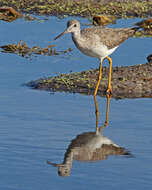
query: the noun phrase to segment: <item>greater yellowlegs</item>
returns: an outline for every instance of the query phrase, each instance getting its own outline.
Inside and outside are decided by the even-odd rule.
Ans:
[[[69,176],[71,171],[72,165],[73,160],[77,160],[83,162],[105,160],[111,155],[118,155],[131,156],[131,153],[126,150],[125,148],[121,147],[108,138],[103,136],[101,133],[97,132],[84,132],[86,133],[78,134],[76,138],[72,140],[67,149],[64,156],[64,161],[60,164],[55,163],[48,161],[46,162],[49,164],[53,166],[58,168],[58,174],[61,176]]]
[[[111,140],[103,135],[102,130],[102,129],[108,125],[110,97],[111,96],[107,95],[106,117],[106,121],[105,121],[103,126],[99,126],[99,112],[97,103],[96,98],[94,95],[97,112],[96,113],[96,128],[95,132],[86,132],[79,134],[72,140],[67,149],[65,153],[63,162],[60,164],[55,163],[48,161],[46,162],[51,165],[58,168],[58,174],[61,176],[69,176],[71,171],[73,160],[84,161],[82,162],[95,161],[104,160],[108,158],[108,156],[115,155],[121,155],[132,156],[132,154],[124,148],[116,144]]]
[[[99,72],[98,81],[94,92],[94,96],[96,96],[101,79],[102,71],[102,63],[105,58],[107,58],[109,62],[109,73],[108,86],[107,93],[112,95],[111,79],[112,59],[108,56],[114,52],[119,45],[123,42],[129,37],[133,35],[138,29],[138,27],[130,28],[115,28],[117,29],[109,28],[104,28],[100,26],[87,28],[83,30],[80,30],[80,22],[76,20],[71,20],[67,22],[67,29],[59,35],[53,40],[55,40],[60,37],[67,33],[72,33],[72,39],[79,50],[86,55],[89,56],[98,58],[100,61]]]

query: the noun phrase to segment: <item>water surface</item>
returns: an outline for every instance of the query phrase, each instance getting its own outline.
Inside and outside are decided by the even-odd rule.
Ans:
[[[98,67],[98,60],[85,56],[78,51],[73,44],[69,34],[54,43],[53,39],[56,35],[65,29],[66,23],[69,18],[61,20],[54,17],[49,17],[47,21],[41,22],[37,21],[31,22],[27,22],[22,19],[9,23],[0,21],[0,28],[1,36],[0,45],[16,43],[22,40],[30,46],[37,45],[43,47],[56,43],[58,50],[64,50],[70,47],[74,50],[69,55],[51,56],[38,56],[31,59],[22,58],[14,54],[5,54],[1,53],[0,76],[0,124],[1,122],[0,133],[0,189],[7,190],[24,190],[73,189],[129,189],[134,190],[151,189],[152,183],[152,172],[151,159],[152,155],[151,142],[152,144],[151,136],[152,130],[151,125],[152,121],[151,114],[152,103],[151,99],[130,99],[118,100],[112,99],[110,103],[109,122],[109,127],[104,129],[104,135],[119,145],[131,151],[134,156],[130,158],[119,156],[112,156],[107,159],[96,162],[83,162],[73,161],[70,177],[59,177],[57,173],[57,168],[46,164],[47,160],[57,163],[62,163],[66,149],[73,138],[81,133],[95,130],[95,118],[93,97],[67,93],[52,93],[41,91],[32,90],[22,84],[42,77],[53,76],[59,73],[68,73],[71,71],[80,71]],[[146,62],[146,58],[151,52],[151,42],[150,38],[131,38],[119,47],[111,56],[113,60],[113,65],[125,65],[142,64]],[[98,103],[100,114],[100,124],[104,123],[106,108],[106,99],[98,97]],[[124,27],[131,26],[140,19],[131,19],[129,20],[119,20],[117,24],[111,27]],[[86,19],[78,19],[85,24],[90,22]]]

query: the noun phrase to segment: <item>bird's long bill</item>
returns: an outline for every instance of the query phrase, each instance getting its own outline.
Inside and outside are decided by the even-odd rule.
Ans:
[[[66,30],[60,34],[56,37],[53,39],[55,40],[61,37],[65,34],[69,32]]]
[[[53,163],[47,160],[47,164],[51,165],[55,167],[60,167],[65,166],[63,164],[59,164]]]

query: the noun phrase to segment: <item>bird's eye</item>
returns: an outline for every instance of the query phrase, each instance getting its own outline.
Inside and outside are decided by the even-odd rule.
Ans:
[[[75,25],[74,23],[74,27],[77,27],[76,23]]]

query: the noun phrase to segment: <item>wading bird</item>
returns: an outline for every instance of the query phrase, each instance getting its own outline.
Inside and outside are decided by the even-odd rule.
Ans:
[[[115,51],[117,47],[127,39],[133,35],[139,28],[140,27],[128,28],[115,28],[117,29],[109,28],[104,28],[100,26],[87,28],[82,30],[80,30],[80,22],[76,20],[71,20],[67,22],[67,26],[66,30],[59,35],[53,40],[55,40],[60,37],[67,33],[72,33],[72,39],[77,48],[83,53],[88,56],[94,57],[99,59],[100,60],[99,71],[98,81],[94,92],[94,96],[96,96],[101,79],[102,73],[102,64],[104,59],[107,58],[109,62],[109,72],[108,87],[106,93],[108,94],[112,94],[111,80],[112,60],[109,56],[111,54]]]

